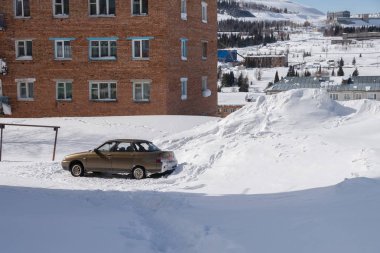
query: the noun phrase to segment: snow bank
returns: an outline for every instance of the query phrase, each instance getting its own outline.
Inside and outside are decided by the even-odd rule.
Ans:
[[[217,123],[210,123],[187,132],[176,135],[169,140],[165,140],[160,144],[170,149],[175,150],[179,160],[186,163],[182,171],[175,176],[179,179],[190,183],[185,188],[199,192],[206,192],[215,194],[228,193],[260,193],[289,191],[324,186],[335,184],[347,178],[355,177],[359,175],[380,175],[380,170],[376,163],[380,161],[375,155],[378,151],[375,144],[369,146],[363,143],[359,144],[355,142],[355,138],[350,139],[350,123],[357,123],[353,128],[360,126],[360,130],[356,131],[358,139],[366,135],[377,136],[377,132],[371,127],[369,132],[364,129],[374,123],[360,117],[376,106],[377,102],[361,100],[360,110],[348,107],[330,99],[327,93],[323,90],[301,89],[282,93],[273,96],[259,97],[256,102],[246,106]],[[334,136],[347,136],[345,140],[335,140]],[[375,120],[379,123],[380,115],[376,114]]]

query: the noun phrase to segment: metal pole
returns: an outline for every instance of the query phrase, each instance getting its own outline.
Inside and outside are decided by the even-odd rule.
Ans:
[[[59,129],[57,126],[55,129],[54,127],[55,135],[55,140],[54,145],[53,156],[52,161],[56,160],[55,159],[56,147],[57,141],[58,129]]]
[[[3,137],[3,133],[4,125],[0,125],[1,131],[0,147],[0,161],[2,161],[2,147]]]

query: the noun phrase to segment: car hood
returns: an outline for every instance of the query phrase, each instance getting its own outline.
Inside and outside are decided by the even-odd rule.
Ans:
[[[88,151],[86,152],[81,152],[70,154],[66,156],[65,155],[65,159],[69,159],[78,157],[82,157],[90,154],[94,151]]]

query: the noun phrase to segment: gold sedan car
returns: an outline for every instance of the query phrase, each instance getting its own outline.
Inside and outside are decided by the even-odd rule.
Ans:
[[[173,152],[169,151],[162,151],[151,142],[143,140],[125,139],[120,139],[118,140],[111,140],[106,142],[97,148],[86,152],[77,153],[66,156],[62,162],[63,169],[70,171],[74,177],[79,177],[84,176],[86,172],[126,173],[130,173],[134,179],[142,179],[152,174],[164,173],[170,173],[177,168],[177,161]]]

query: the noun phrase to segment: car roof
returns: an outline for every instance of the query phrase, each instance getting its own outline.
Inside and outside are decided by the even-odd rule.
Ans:
[[[151,141],[139,139],[114,139],[106,141],[107,142],[151,142]]]

